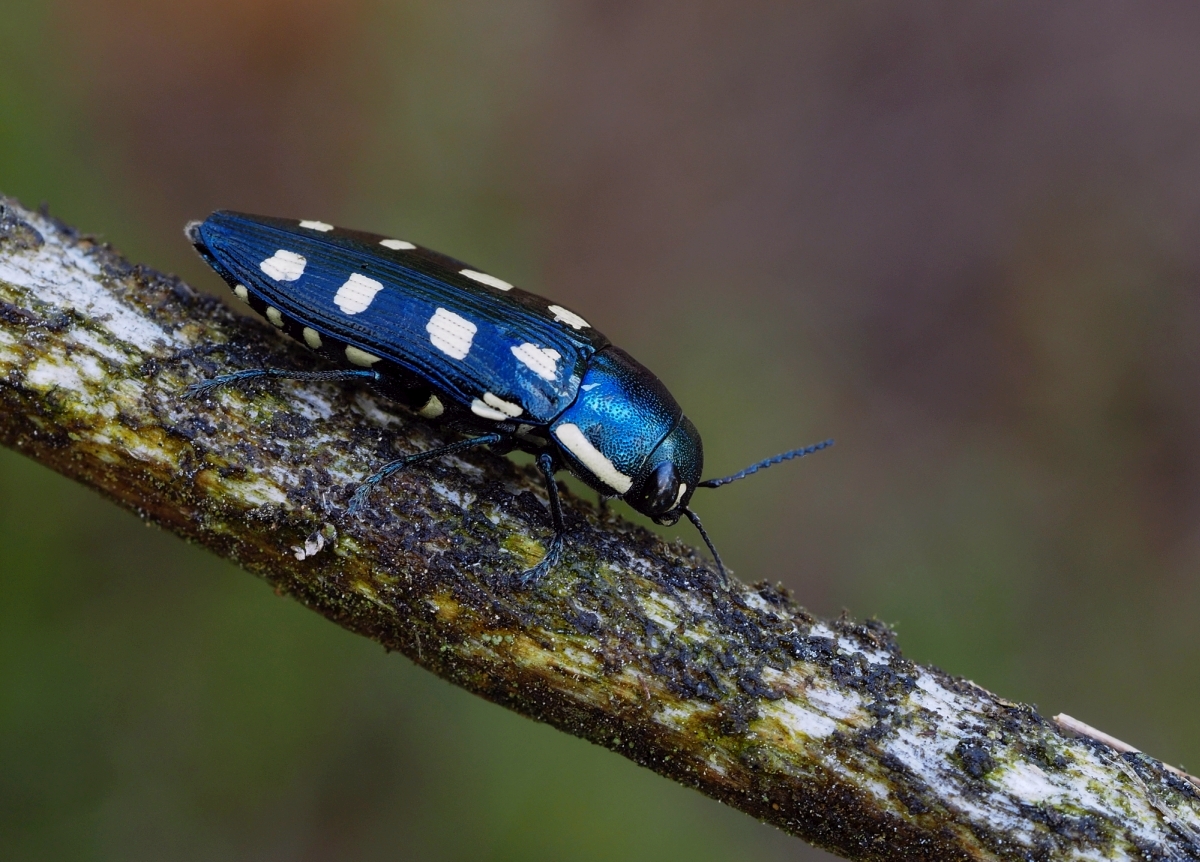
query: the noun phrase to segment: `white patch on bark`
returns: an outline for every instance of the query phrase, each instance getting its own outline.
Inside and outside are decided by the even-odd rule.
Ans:
[[[127,451],[135,459],[149,463],[172,464],[173,460],[172,456],[167,452],[162,449],[140,443],[127,444]]]
[[[679,626],[682,615],[681,610],[677,604],[669,598],[660,594],[655,594],[640,599],[639,604],[646,615],[668,631],[676,630]]]
[[[333,414],[333,408],[329,401],[317,392],[307,386],[296,386],[291,389],[288,394],[297,413],[309,420],[328,420]]]
[[[321,531],[316,531],[305,540],[304,546],[293,546],[292,550],[296,559],[299,561],[312,557],[319,553],[325,546],[326,540]]]
[[[1039,803],[1061,796],[1061,789],[1056,787],[1047,774],[1035,765],[1025,762],[1016,762],[1001,771],[995,780],[999,787],[1017,797]]]
[[[98,265],[81,248],[61,243],[56,228],[35,215],[23,213],[22,217],[40,231],[45,240],[43,247],[24,253],[0,256],[0,281],[26,291],[39,301],[75,311],[109,333],[116,340],[130,345],[140,353],[150,346],[160,345],[165,348],[179,348],[181,342],[132,308],[122,303],[101,281],[102,274]]]
[[[945,688],[933,675],[920,673],[915,690],[909,696],[909,707],[922,707],[937,715],[936,732],[929,735],[928,728],[901,726],[894,737],[882,741],[883,748],[929,785],[935,795],[963,816],[1005,834],[1027,847],[1033,843],[1032,823],[1017,806],[1070,800],[1073,805],[1098,816],[1136,822],[1138,837],[1152,843],[1159,832],[1159,815],[1140,794],[1129,794],[1109,785],[1111,769],[1102,764],[1093,752],[1072,748],[1070,762],[1062,771],[1047,772],[1021,759],[1022,753],[1009,750],[999,741],[989,740],[996,766],[976,784],[995,792],[971,797],[960,792],[964,779],[962,766],[957,762],[956,749],[960,741],[978,736],[977,723],[971,719],[982,712],[984,694],[958,693]],[[1085,859],[1097,857],[1079,848],[1070,858]]]
[[[222,484],[224,493],[237,497],[249,507],[256,507],[271,504],[284,505],[288,503],[286,495],[277,485],[262,480],[242,481],[223,479]]]
[[[442,498],[462,508],[470,506],[475,501],[475,495],[465,492],[459,492],[452,489],[440,482],[434,481],[429,484]]]
[[[838,724],[827,716],[803,705],[798,699],[784,698],[773,702],[769,702],[760,708],[760,718],[777,722],[789,735],[817,739],[822,739],[831,735],[838,728]]]
[[[387,427],[403,424],[401,419],[396,416],[381,409],[377,400],[364,391],[355,394],[355,403],[362,410],[365,417],[379,427]]]
[[[91,332],[78,327],[71,330],[70,336],[77,345],[86,350],[117,364],[124,364],[134,360],[133,355],[108,344]]]
[[[58,361],[43,359],[35,363],[27,372],[24,383],[28,387],[44,391],[55,389],[64,389],[79,393],[87,392],[87,387],[75,367]]]
[[[818,708],[826,715],[836,720],[847,721],[853,718],[862,718],[863,714],[862,710],[863,702],[862,697],[853,692],[841,690],[823,683],[810,685],[805,689],[805,696],[809,703]]]

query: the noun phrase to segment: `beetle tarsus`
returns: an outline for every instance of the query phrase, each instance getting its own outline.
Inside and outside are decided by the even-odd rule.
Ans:
[[[517,586],[523,589],[533,588],[557,565],[564,545],[564,538],[562,534],[555,534],[543,559],[535,566],[517,576]]]

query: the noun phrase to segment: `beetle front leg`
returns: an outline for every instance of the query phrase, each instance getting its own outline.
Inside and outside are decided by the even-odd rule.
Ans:
[[[555,467],[553,457],[549,454],[544,452],[537,457],[538,467],[546,479],[550,512],[551,512],[554,534],[544,557],[537,565],[518,576],[518,585],[522,588],[529,588],[534,586],[557,564],[563,548],[565,536],[565,527],[559,495],[555,479]]]

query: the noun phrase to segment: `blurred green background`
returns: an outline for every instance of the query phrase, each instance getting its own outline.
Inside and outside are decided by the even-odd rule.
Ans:
[[[744,580],[781,579],[816,613],[876,615],[897,627],[906,652],[1053,714],[1063,710],[1169,761],[1200,770],[1200,255],[1200,8],[1193,4],[884,2],[388,2],[365,0],[45,0],[6,0],[0,10],[0,189],[103,237],[131,256],[215,291],[218,282],[183,242],[181,224],[219,207],[312,218],[408,237],[566,302],[661,375],[706,436],[708,472],[721,475],[781,449],[834,435],[837,448],[696,501],[725,558]],[[237,569],[155,530],[11,452],[0,452],[0,859],[816,860],[824,855],[600,750],[479,701],[307,612]]]

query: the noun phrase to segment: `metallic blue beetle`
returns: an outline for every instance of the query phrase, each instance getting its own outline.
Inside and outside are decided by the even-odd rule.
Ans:
[[[619,497],[660,524],[671,525],[685,515],[695,524],[725,576],[721,559],[688,502],[697,487],[718,487],[770,465],[828,447],[832,441],[780,454],[723,479],[700,481],[704,455],[698,432],[660,380],[574,312],[453,259],[403,240],[337,228],[320,221],[281,219],[221,211],[186,227],[187,238],[237,295],[270,322],[324,356],[349,367],[338,371],[297,372],[275,369],[248,370],[190,385],[189,396],[255,379],[360,380],[425,417],[438,420],[472,436],[439,449],[397,459],[368,477],[353,494],[350,513],[361,507],[372,488],[403,467],[486,443],[505,451],[519,449],[533,454],[546,479],[555,535],[542,562],[519,577],[523,585],[533,584],[554,566],[560,555],[565,531],[554,474],[563,467],[606,497]]]

